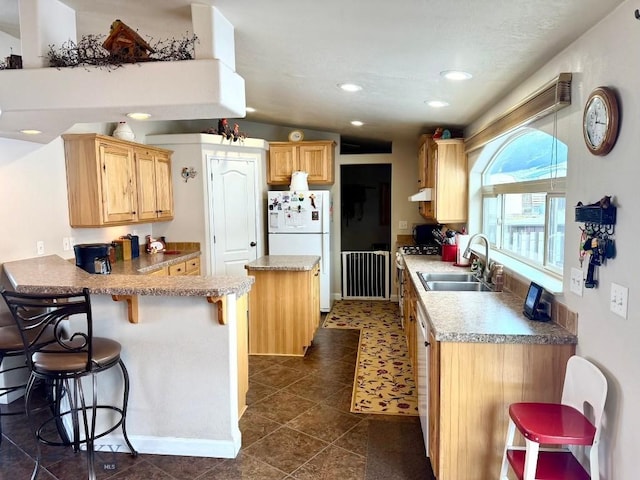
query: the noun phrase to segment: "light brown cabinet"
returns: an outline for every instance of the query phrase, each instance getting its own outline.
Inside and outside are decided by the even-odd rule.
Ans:
[[[320,322],[319,279],[319,265],[316,264],[311,270],[272,270],[250,269],[249,275],[256,277],[249,295],[250,311],[249,326],[249,353],[263,355],[282,355],[303,356],[310,345]]]
[[[417,309],[416,307],[417,297],[414,285],[410,279],[409,271],[405,268],[403,272],[404,277],[404,286],[405,290],[403,300],[403,307],[404,329],[406,339],[409,358],[412,365],[415,379],[417,372],[417,353],[416,349],[417,321]]]
[[[432,200],[428,202],[419,202],[419,212],[425,219],[439,223],[463,223],[467,221],[468,185],[467,162],[464,150],[464,139],[433,139],[426,134],[422,139],[418,153],[418,188],[432,188]]]
[[[99,227],[165,220],[173,219],[173,204],[170,151],[126,141],[98,134],[69,134],[64,136],[70,226],[75,227]]]
[[[508,407],[511,403],[523,401],[538,401],[547,402],[560,401],[565,368],[568,358],[575,353],[575,345],[464,343],[437,341],[431,332],[429,339],[429,455],[434,474],[438,480],[480,480],[499,477],[505,437],[508,423]]]
[[[289,185],[291,181],[291,176],[294,171],[303,171],[308,173],[307,180],[309,184],[334,184],[334,156],[335,141],[309,141],[307,142],[270,142],[269,147],[269,155],[267,173],[267,184]]]
[[[169,152],[148,148],[134,148],[137,178],[138,208],[138,221],[170,220],[173,218],[173,200],[171,176],[171,161]]]

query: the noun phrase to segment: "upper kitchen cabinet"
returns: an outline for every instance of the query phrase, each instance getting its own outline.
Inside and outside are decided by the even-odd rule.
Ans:
[[[168,151],[160,150],[153,148],[137,148],[135,152],[138,200],[138,219],[142,221],[169,220],[173,219],[173,201],[171,175],[171,158]]]
[[[291,176],[294,171],[303,171],[308,173],[307,180],[309,184],[334,184],[334,155],[335,141],[305,141],[303,142],[269,142],[269,156],[267,172],[267,183],[275,185],[289,185],[291,181]]]
[[[432,188],[432,201],[419,201],[419,212],[425,219],[441,223],[464,223],[467,219],[467,184],[468,180],[466,156],[464,152],[464,139],[434,139],[429,136],[424,136],[419,149],[419,188]]]
[[[64,136],[70,226],[75,227],[95,227],[119,225],[171,219],[173,214],[173,203],[170,160],[170,151],[113,138],[97,134],[69,134]]]

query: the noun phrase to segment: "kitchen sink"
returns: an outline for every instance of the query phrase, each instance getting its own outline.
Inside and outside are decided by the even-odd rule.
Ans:
[[[492,289],[483,283],[477,281],[473,282],[458,282],[436,281],[430,281],[428,282],[423,282],[427,290],[431,290],[437,292],[493,292],[493,289]]]
[[[475,274],[468,272],[443,272],[437,273],[421,272],[417,272],[423,282],[437,281],[456,282],[472,282],[476,283],[479,282]]]
[[[436,291],[466,291],[489,292],[493,291],[489,286],[476,280],[477,281],[429,281],[423,282],[427,290]]]

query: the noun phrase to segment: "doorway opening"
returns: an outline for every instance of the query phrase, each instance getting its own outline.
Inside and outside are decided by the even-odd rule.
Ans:
[[[391,164],[358,164],[341,166],[341,242],[342,264],[342,298],[377,299],[389,299],[390,274],[389,261],[391,242]]]

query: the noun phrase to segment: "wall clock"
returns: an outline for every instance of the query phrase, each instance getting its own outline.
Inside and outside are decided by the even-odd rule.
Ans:
[[[619,111],[617,99],[615,93],[612,89],[605,87],[597,87],[589,96],[585,105],[583,117],[583,133],[585,142],[590,152],[595,155],[605,155],[610,152],[616,141],[619,128]]]
[[[290,141],[295,142],[302,141],[304,137],[304,135],[302,131],[298,130],[295,130],[291,131],[288,137]]]

